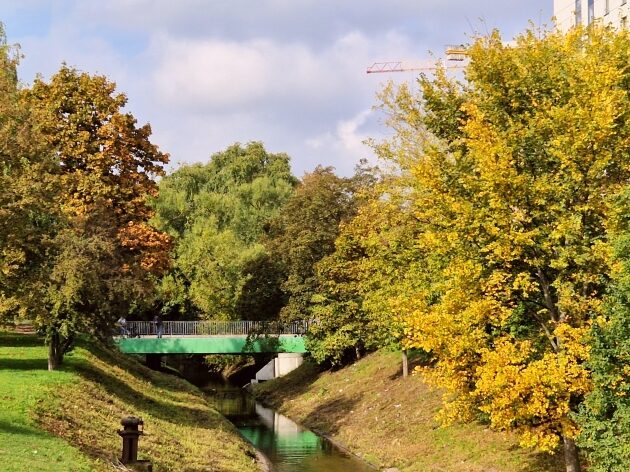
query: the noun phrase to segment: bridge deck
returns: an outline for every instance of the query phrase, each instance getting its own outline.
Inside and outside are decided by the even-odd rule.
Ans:
[[[157,328],[154,323],[130,321],[125,328],[129,334],[116,340],[120,350],[125,353],[134,354],[241,354],[270,352],[305,353],[306,349],[302,335],[308,327],[307,323],[299,322],[282,325],[262,322],[241,321],[237,322],[211,321],[168,321],[163,323],[163,336],[159,339],[156,334]]]

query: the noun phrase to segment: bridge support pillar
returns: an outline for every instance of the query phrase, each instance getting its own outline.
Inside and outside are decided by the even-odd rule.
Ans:
[[[160,370],[162,357],[160,354],[146,354],[145,358],[146,356],[145,362],[146,366],[153,370]]]
[[[296,369],[303,363],[303,353],[278,353],[277,359],[274,359],[274,364],[275,378],[283,376]]]
[[[256,378],[252,380],[252,383],[274,379],[285,375],[299,367],[303,362],[303,353],[278,353],[277,357],[273,359],[256,373]]]

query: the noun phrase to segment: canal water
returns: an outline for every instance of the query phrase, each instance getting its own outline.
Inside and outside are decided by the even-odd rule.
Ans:
[[[218,410],[234,424],[245,438],[249,441],[271,461],[274,472],[374,472],[373,468],[333,446],[330,442],[275,411],[262,405],[241,388],[213,383],[203,388]]]

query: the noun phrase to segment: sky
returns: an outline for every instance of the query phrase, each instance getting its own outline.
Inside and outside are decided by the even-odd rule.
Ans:
[[[387,80],[414,84],[415,73],[366,74],[366,68],[374,62],[398,60],[424,62],[443,55],[445,45],[471,42],[471,38],[498,28],[507,41],[527,28],[530,20],[536,25],[551,24],[553,0],[158,0],[0,0],[0,9],[9,43],[20,43],[23,56],[19,72],[21,81],[28,86],[39,73],[46,79],[56,72],[63,62],[84,72],[107,75],[128,98],[127,108],[141,124],[150,123],[153,131],[152,141],[171,156],[171,171],[183,163],[208,162],[210,156],[235,142],[262,141],[269,152],[286,152],[291,156],[293,171],[298,177],[320,165],[336,167],[338,174],[350,175],[360,158],[375,159],[365,139],[383,139],[389,132],[375,107],[377,92]]]

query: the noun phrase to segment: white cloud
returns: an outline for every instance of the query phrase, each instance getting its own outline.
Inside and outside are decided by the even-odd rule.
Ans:
[[[129,61],[106,40],[98,36],[86,37],[68,27],[67,23],[54,24],[46,34],[38,36],[33,35],[20,38],[21,51],[25,55],[21,62],[21,78],[26,82],[32,82],[37,73],[41,73],[45,78],[57,72],[64,61],[69,66],[89,73],[106,75],[112,80],[122,82],[128,82],[128,71],[134,67]]]
[[[358,160],[364,158],[375,159],[373,151],[365,142],[369,137],[366,130],[361,128],[370,120],[374,118],[374,112],[369,109],[364,110],[349,118],[341,120],[337,122],[334,131],[328,131],[317,136],[309,138],[305,140],[305,145],[313,150],[330,155],[344,156],[346,157],[335,164],[339,171],[344,174],[349,174]]]
[[[239,43],[214,40],[205,40],[195,41],[167,38],[158,42],[165,44],[160,62],[153,74],[157,97],[172,106],[198,109],[202,108],[208,111],[229,109],[238,110],[244,107],[251,107],[261,101],[273,100],[285,94],[297,95],[305,84],[299,79],[317,66],[316,62],[309,52],[300,46],[288,45],[280,45],[268,40],[258,40]]]
[[[259,39],[236,42],[211,39],[180,39],[164,36],[154,39],[152,48],[157,64],[152,76],[157,98],[170,107],[191,108],[198,112],[235,111],[262,106],[303,105],[305,109],[332,110],[341,105],[363,100],[373,92],[373,84],[365,76],[365,68],[375,55],[412,54],[409,39],[393,33],[371,39],[358,32],[349,32],[324,49],[316,50],[300,43],[282,43],[269,39]]]
[[[337,134],[340,143],[343,149],[351,153],[356,157],[363,157],[367,150],[368,149],[364,143],[368,137],[368,136],[359,132],[359,128],[364,124],[365,124],[372,110],[366,110],[359,113],[350,119],[339,122],[337,126]]]
[[[356,160],[372,153],[361,141],[380,132],[375,115],[365,111],[374,104],[380,80],[413,80],[413,74],[365,75],[365,68],[376,61],[426,59],[429,48],[439,54],[444,44],[467,40],[465,36],[485,13],[488,26],[507,26],[508,36],[522,27],[549,0],[488,1],[432,0],[393,0],[387,3],[370,0],[299,0],[212,0],[110,0],[26,0],[6,7],[9,41],[21,41],[26,58],[21,69],[23,79],[29,83],[38,71],[47,76],[57,70],[62,60],[85,71],[107,74],[129,98],[129,109],[141,123],[148,121],[152,124],[155,142],[172,155],[173,162],[205,161],[209,155],[236,141],[262,140],[272,152],[287,151],[292,157],[297,175],[320,164],[335,166],[341,173],[350,173]]]
[[[152,120],[156,134],[173,152],[174,160],[199,161],[235,141],[263,140],[274,152],[285,151],[292,155],[296,174],[306,171],[319,164],[335,166],[341,173],[350,174],[358,158],[371,157],[372,151],[362,143],[368,136],[363,127],[372,114],[367,110],[373,103],[379,79],[366,75],[365,68],[374,59],[412,55],[414,50],[411,39],[394,32],[370,38],[357,30],[343,35],[333,42],[317,49],[301,43],[285,43],[267,39],[232,41],[212,39],[179,39],[162,35],[153,39],[150,53],[154,67],[148,86],[155,101],[154,106],[168,111],[168,118]],[[368,128],[374,130],[373,122]]]

